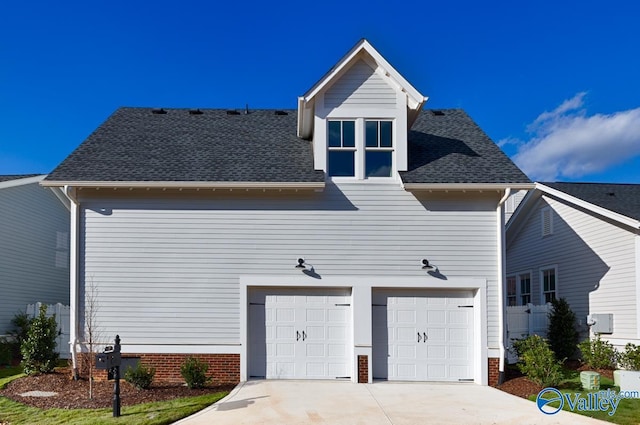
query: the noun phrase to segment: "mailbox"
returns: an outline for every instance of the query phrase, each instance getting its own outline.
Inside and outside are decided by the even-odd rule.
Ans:
[[[115,346],[106,346],[104,352],[96,355],[95,361],[96,365],[96,369],[101,370],[109,370],[115,367],[119,367],[121,364],[121,356],[119,344]]]

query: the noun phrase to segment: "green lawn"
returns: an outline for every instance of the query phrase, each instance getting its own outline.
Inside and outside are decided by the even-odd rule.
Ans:
[[[18,425],[22,424],[57,425],[61,424],[88,425],[115,424],[152,425],[169,424],[194,413],[212,404],[227,395],[228,391],[218,393],[180,399],[122,407],[120,418],[112,418],[112,409],[40,409],[15,402],[4,397],[0,397],[0,424]],[[6,369],[0,369],[0,389],[12,380],[23,376],[20,367]]]
[[[638,425],[640,422],[640,398],[634,399],[622,399],[617,407],[613,415],[609,415],[609,412],[603,411],[581,411],[577,409],[572,410],[566,401],[562,410],[569,411],[601,420],[623,425]],[[579,372],[572,370],[566,370],[565,375],[567,379],[557,388],[564,394],[569,394],[574,401],[578,392],[581,397],[588,397],[588,393],[598,393],[598,391],[587,391],[582,389]],[[618,392],[618,387],[615,387],[612,380],[601,376],[600,391],[612,390]],[[530,400],[536,402],[536,395],[530,397]]]

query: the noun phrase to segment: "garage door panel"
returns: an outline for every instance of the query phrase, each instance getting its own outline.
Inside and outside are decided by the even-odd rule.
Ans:
[[[373,314],[373,370],[374,378],[384,378],[392,380],[417,380],[450,381],[466,380],[473,376],[473,307],[472,291],[412,290],[382,290],[374,292],[372,299],[374,303]]]
[[[260,376],[260,368],[264,369],[263,375],[269,379],[331,379],[350,375],[350,353],[348,349],[350,334],[350,289],[296,289],[278,288],[252,291],[249,296],[251,306],[250,313],[250,357],[249,362],[250,376]],[[252,350],[258,345],[261,331],[266,348],[262,353]],[[262,319],[255,307],[263,309]],[[258,305],[263,298],[264,305]],[[262,355],[262,360],[254,357]]]

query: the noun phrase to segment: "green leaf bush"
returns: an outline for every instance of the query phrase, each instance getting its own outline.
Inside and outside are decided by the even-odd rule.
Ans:
[[[579,344],[578,347],[582,355],[582,362],[592,369],[615,369],[617,362],[617,353],[613,345],[601,339],[598,334],[594,339],[586,339]]]
[[[637,346],[629,342],[625,347],[625,351],[618,354],[618,362],[620,367],[626,370],[633,371],[640,371],[640,346]]]
[[[532,335],[524,339],[514,341],[514,346],[520,358],[519,369],[525,376],[533,382],[544,387],[557,386],[564,378],[562,370],[562,362],[556,360],[554,353],[550,348],[546,340],[537,335]]]
[[[55,315],[51,317],[46,317],[47,306],[41,304],[39,315],[31,321],[26,338],[22,343],[20,349],[23,359],[21,363],[27,375],[52,372],[59,358],[59,354],[55,351],[56,343],[56,339],[59,335]]]
[[[211,381],[211,378],[206,375],[210,366],[205,362],[189,356],[181,366],[181,375],[190,389],[197,388],[201,388]]]
[[[133,385],[139,389],[148,389],[151,385],[156,372],[155,368],[151,367],[147,367],[144,365],[139,363],[135,368],[128,368],[124,376],[125,380]]]

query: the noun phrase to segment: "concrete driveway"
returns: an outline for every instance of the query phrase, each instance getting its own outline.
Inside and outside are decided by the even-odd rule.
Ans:
[[[314,381],[281,381],[259,380],[239,384],[226,398],[196,414],[175,423],[182,425],[198,425],[211,424],[222,425],[255,424],[293,425],[304,424],[361,424],[366,425],[387,424],[466,424],[603,424],[607,423],[563,411],[553,415],[546,415],[540,412],[534,403],[511,395],[490,387],[484,387],[473,384],[405,383],[384,382],[372,384],[355,384],[348,382]]]

